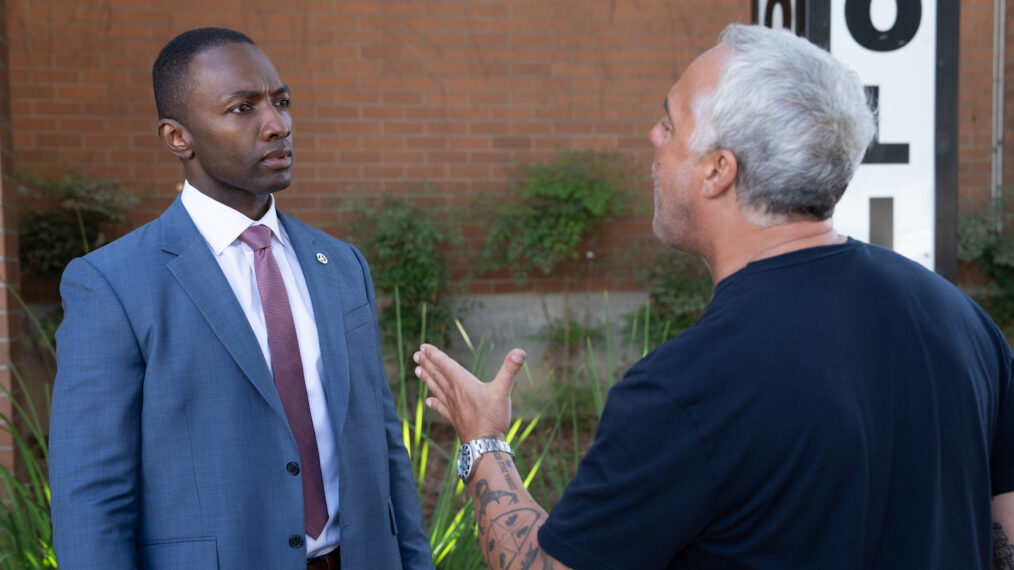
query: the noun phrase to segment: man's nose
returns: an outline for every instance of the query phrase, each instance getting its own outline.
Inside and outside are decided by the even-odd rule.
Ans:
[[[262,127],[262,137],[266,140],[273,138],[287,138],[291,133],[291,118],[285,113],[280,111],[273,105],[267,105],[268,109]]]
[[[664,139],[664,135],[660,123],[656,123],[649,132],[649,138],[654,146],[657,148],[661,146]]]

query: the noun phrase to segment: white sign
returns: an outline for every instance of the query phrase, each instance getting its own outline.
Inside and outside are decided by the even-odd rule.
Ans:
[[[959,9],[957,3],[940,0],[752,0],[753,21],[774,28],[787,28],[821,46],[858,73],[877,117],[878,130],[873,144],[835,212],[834,224],[841,233],[888,247],[952,279],[956,278],[957,111],[957,61]]]
[[[877,137],[835,212],[834,223],[838,231],[868,241],[878,228],[871,228],[871,200],[888,198],[893,205],[893,219],[880,217],[887,225],[883,244],[929,268],[934,269],[935,209],[936,29],[936,0],[830,0],[830,53],[858,73],[876,110],[878,121]]]

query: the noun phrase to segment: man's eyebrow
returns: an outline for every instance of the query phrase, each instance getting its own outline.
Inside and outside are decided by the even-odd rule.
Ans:
[[[257,98],[262,92],[258,90],[239,90],[229,93],[228,98]],[[272,96],[277,96],[283,94],[289,93],[289,87],[283,84],[283,85],[276,89],[269,94]]]

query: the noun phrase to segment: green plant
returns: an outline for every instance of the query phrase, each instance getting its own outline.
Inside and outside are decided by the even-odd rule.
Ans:
[[[509,203],[498,207],[491,221],[488,235],[480,253],[485,262],[485,269],[492,270],[507,268],[518,281],[523,282],[533,271],[549,274],[560,261],[578,258],[578,244],[599,226],[606,217],[625,212],[627,190],[638,180],[623,163],[620,155],[587,151],[560,151],[546,164],[520,165],[508,186]]]
[[[695,324],[712,298],[713,287],[708,268],[696,256],[668,249],[658,251],[651,264],[638,270],[634,277],[648,289],[649,298],[643,309],[626,316],[625,337],[632,342],[643,344],[643,354]]]
[[[16,460],[21,468],[19,474],[0,463],[0,537],[0,570],[17,570],[57,568],[50,519],[50,495],[46,470],[48,459],[48,447],[37,409],[28,392],[16,366],[9,362],[9,367],[21,393],[16,394],[0,385],[0,393],[12,403],[13,415],[0,414],[0,430],[9,433],[13,441]],[[38,329],[42,327],[21,298],[9,285],[4,284],[25,310],[28,317]],[[47,343],[46,349],[55,357],[53,345]],[[45,406],[49,405],[47,392]]]
[[[448,278],[447,260],[443,252],[448,244],[456,245],[462,242],[456,221],[445,213],[385,192],[378,203],[360,203],[352,206],[354,217],[351,228],[370,265],[373,279],[378,295],[391,301],[382,305],[379,318],[382,335],[388,347],[393,344],[399,330],[423,330],[422,307],[426,306],[426,327],[430,338],[438,342],[446,341],[453,322],[453,312],[457,308],[450,296],[454,289],[461,286],[460,282],[452,286]],[[396,289],[399,293],[396,303],[394,297]]]
[[[550,508],[560,497],[576,470],[580,458],[591,442],[589,424],[581,418],[600,418],[606,390],[614,384],[614,377],[601,378],[592,363],[596,360],[593,339],[604,341],[607,357],[606,370],[611,370],[612,351],[608,335],[599,336],[586,331],[584,355],[590,382],[591,399],[578,395],[570,384],[556,381],[551,375],[536,381],[527,365],[524,369],[530,395],[521,400],[507,438],[518,451],[517,462],[526,487],[541,504]],[[434,412],[427,412],[423,403],[428,394],[423,384],[410,380],[405,370],[406,358],[397,359],[401,372],[395,388],[404,442],[409,451],[420,496],[426,508],[426,524],[437,568],[452,570],[480,569],[486,564],[478,547],[472,503],[457,478],[453,458],[459,442],[447,426],[433,421]],[[48,453],[45,436],[33,402],[26,398],[15,402],[15,417],[0,416],[0,430],[12,433],[22,473],[21,477],[0,465],[0,484],[5,502],[0,510],[0,570],[56,568],[50,521],[49,489],[45,469]],[[487,377],[495,350],[487,332],[475,344],[458,321],[454,324],[471,353],[472,361],[463,363],[479,377]],[[397,354],[402,355],[408,340],[400,327],[396,330]],[[427,312],[424,304],[420,319],[419,341],[426,339]],[[606,320],[602,328],[609,330],[608,295],[605,299]],[[27,315],[36,327],[42,326],[22,302]]]
[[[555,351],[561,349],[566,343],[579,346],[583,345],[586,338],[596,342],[604,337],[601,323],[585,326],[571,318],[567,323],[558,318],[544,325],[536,332],[530,335],[529,338],[546,342],[548,346],[546,350]]]
[[[985,308],[992,318],[1010,339],[1014,336],[1014,235],[1011,231],[1011,225],[1014,221],[1008,200],[998,200],[961,217],[959,221],[958,256],[960,260],[972,262],[980,272],[992,281],[985,291],[973,295],[976,301]]]
[[[526,363],[522,382],[528,382],[528,396],[515,398],[520,401],[507,439],[518,452],[516,459],[526,487],[543,506],[550,507],[558,501],[577,468],[580,458],[591,442],[588,418],[598,421],[604,404],[604,391],[614,383],[614,378],[601,379],[592,364],[595,358],[591,337],[604,338],[607,354],[607,369],[611,370],[611,348],[608,335],[597,336],[589,332],[585,335],[586,361],[593,382],[587,385],[592,397],[581,397],[572,383],[558,381],[551,375],[536,381]],[[460,442],[442,421],[433,422],[435,413],[426,411],[423,403],[428,394],[424,385],[405,374],[407,359],[399,359],[400,372],[395,388],[403,438],[410,455],[422,503],[436,568],[452,570],[484,568],[485,564],[477,542],[476,524],[472,502],[457,477],[453,458]],[[471,355],[471,362],[461,362],[480,378],[488,377],[495,350],[487,330],[475,343],[456,320],[455,325]],[[605,295],[606,321],[602,328],[609,330],[608,295]],[[399,355],[406,338],[399,328]],[[426,338],[425,326],[419,338]]]
[[[90,179],[81,174],[70,174],[58,179],[38,178],[22,175],[23,184],[17,189],[24,203],[26,197],[34,199],[35,207],[28,209],[18,223],[19,253],[22,271],[27,276],[50,280],[57,278],[70,260],[106,243],[108,239],[107,232],[127,223],[126,212],[140,200],[135,196],[125,193],[115,179]]]

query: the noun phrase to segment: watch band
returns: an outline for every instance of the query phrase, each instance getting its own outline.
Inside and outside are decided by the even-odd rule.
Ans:
[[[473,448],[475,460],[484,453],[495,451],[506,452],[510,454],[513,459],[514,451],[506,441],[501,440],[494,438],[479,438],[481,439],[471,440],[467,444]]]
[[[463,482],[467,482],[472,473],[474,465],[481,456],[486,453],[496,451],[509,453],[512,459],[515,455],[514,451],[506,441],[490,437],[472,440],[462,444],[459,450],[457,465],[458,476]]]

